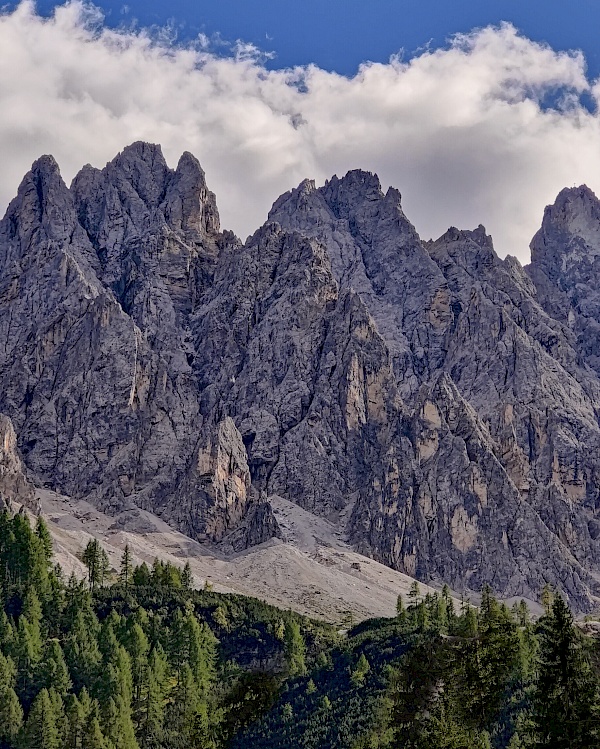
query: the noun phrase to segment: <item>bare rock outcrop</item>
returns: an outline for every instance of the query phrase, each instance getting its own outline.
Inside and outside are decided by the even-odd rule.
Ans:
[[[10,419],[0,413],[0,511],[8,509],[13,501],[19,503],[36,514],[40,511],[39,502],[36,497],[33,484],[27,478],[25,468],[18,451],[16,435]]]

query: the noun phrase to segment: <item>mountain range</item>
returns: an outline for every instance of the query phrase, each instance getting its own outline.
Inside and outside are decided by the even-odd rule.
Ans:
[[[159,146],[139,142],[127,147],[102,170],[86,165],[67,188],[52,156],[40,157],[23,180],[0,225],[0,495],[37,509],[34,486],[86,501],[110,515],[136,508],[153,512],[177,530],[205,544],[236,552],[281,535],[272,498],[287,500],[337,526],[357,551],[420,580],[447,583],[456,591],[480,590],[488,583],[499,596],[537,599],[545,583],[562,591],[577,611],[592,611],[600,597],[600,202],[586,186],[563,190],[545,213],[526,268],[514,257],[499,258],[485,229],[449,230],[436,241],[422,241],[402,210],[400,193],[392,187],[384,194],[377,176],[357,169],[318,188],[309,179],[276,200],[264,225],[244,243],[221,227],[215,197],[196,158],[184,152],[175,170],[168,168]]]

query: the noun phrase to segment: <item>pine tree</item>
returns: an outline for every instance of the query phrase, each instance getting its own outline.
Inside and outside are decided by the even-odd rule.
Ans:
[[[56,722],[56,715],[55,710],[47,690],[43,689],[36,698],[32,706],[23,730],[23,746],[29,749],[60,749],[59,737]]]
[[[32,627],[25,616],[21,616],[18,623],[16,640],[14,650],[17,673],[17,693],[26,706],[35,693],[35,676],[41,656],[42,644],[39,627]]]
[[[42,685],[49,690],[54,689],[63,699],[71,687],[72,684],[62,649],[58,640],[54,639],[46,643],[44,655],[40,668],[40,677]]]
[[[152,652],[148,661],[146,691],[142,718],[140,722],[140,744],[143,749],[148,749],[161,746],[163,739],[164,708],[165,694],[167,686],[167,675],[168,665],[164,653],[156,648]]]
[[[0,651],[8,652],[12,649],[15,639],[15,632],[13,623],[9,618],[4,610],[0,607]]]
[[[147,565],[144,561],[140,566],[136,566],[133,572],[133,576],[132,580],[134,586],[146,586],[150,584],[151,578],[150,570],[149,570]]]
[[[201,696],[205,696],[209,690],[216,677],[216,671],[217,647],[218,641],[206,623],[200,623],[191,611],[184,616],[178,611],[174,618],[170,644],[172,661],[179,675],[185,663],[190,667]]]
[[[41,515],[37,519],[35,533],[37,537],[40,541],[45,561],[48,566],[50,565],[53,557],[53,544],[51,536],[45,521]]]
[[[550,584],[546,583],[542,591],[541,598],[541,602],[544,608],[546,616],[549,616],[551,614],[554,595],[552,588]]]
[[[169,730],[170,737],[169,744],[179,747],[187,747],[191,745],[191,738],[194,726],[195,717],[198,713],[200,702],[199,691],[190,666],[186,663],[180,668],[179,679],[172,696],[168,711],[166,724]]]
[[[224,630],[229,631],[230,627],[225,611],[224,607],[218,605],[212,614],[212,618],[215,623]]]
[[[82,560],[88,569],[88,582],[90,590],[93,591],[99,586],[103,585],[109,569],[109,565],[108,558],[105,551],[100,544],[97,539],[91,539],[88,543],[82,555]]]
[[[121,697],[117,696],[116,698],[110,698],[103,711],[103,724],[105,728],[105,736],[116,749],[140,749],[136,739],[129,706]]]
[[[191,740],[192,738],[192,746],[198,749],[217,749],[216,725],[212,715],[210,714],[206,703],[201,703],[198,711],[195,717]]]
[[[600,744],[599,686],[591,667],[589,657],[584,648],[582,637],[574,628],[572,615],[562,597],[558,595],[553,600],[550,613],[540,620],[540,655],[539,676],[534,699],[534,718],[537,735],[537,746],[546,749],[587,749]]]
[[[59,745],[62,749],[64,745],[68,732],[68,721],[65,712],[64,702],[60,694],[54,689],[52,688],[47,691],[53,708],[54,713]]]
[[[91,702],[84,687],[80,694],[80,700],[74,694],[69,694],[66,699],[65,706],[65,712],[67,720],[67,729],[65,741],[65,749],[81,749],[85,727],[91,710]]]
[[[133,684],[133,696],[134,710],[138,707],[140,702],[143,684],[146,674],[147,658],[150,647],[148,640],[141,626],[132,619],[126,637],[126,647],[131,660],[131,669]]]
[[[417,602],[420,597],[420,587],[417,581],[414,580],[409,590],[408,597],[410,601],[412,606],[415,606]]]
[[[291,677],[304,675],[306,673],[305,658],[305,654],[306,646],[300,630],[299,624],[295,620],[291,620],[286,623],[285,638],[285,652],[288,668],[288,672]]]
[[[364,653],[361,653],[358,661],[356,666],[351,674],[351,679],[352,683],[356,686],[361,686],[364,682],[366,676],[370,670],[370,665]]]
[[[33,640],[40,643],[40,652],[42,641],[42,625],[43,615],[41,603],[34,588],[30,588],[27,593],[24,600],[21,614],[26,620],[28,624],[29,630]]]
[[[187,561],[184,567],[183,571],[181,575],[181,582],[183,587],[187,590],[193,590],[193,576],[191,571],[191,567],[189,561]]]
[[[83,732],[82,741],[82,749],[110,749],[110,744],[104,736],[102,732],[98,718],[96,716],[92,716],[87,723]]]
[[[119,576],[119,581],[124,588],[128,589],[132,583],[133,570],[132,557],[128,543],[124,549],[123,554],[121,558],[121,562]]]
[[[94,613],[83,609],[78,611],[74,622],[65,642],[65,656],[68,667],[75,689],[78,690],[85,686],[89,689],[95,682],[99,672],[100,656],[97,640],[97,634],[99,626]]]
[[[0,746],[5,742],[9,744],[13,743],[21,727],[23,719],[23,712],[18,698],[14,689],[16,669],[11,659],[4,656],[0,650]]]
[[[405,609],[402,595],[398,593],[396,604],[396,612],[397,616],[401,618],[403,617],[405,613]]]
[[[31,587],[35,588],[39,596],[43,597],[47,591],[48,583],[48,566],[41,540],[35,534],[31,528],[27,515],[20,512],[9,521],[10,529],[5,540],[4,553],[5,567],[4,579],[8,586],[3,582],[3,587],[9,596],[14,594],[23,599],[26,593]]]

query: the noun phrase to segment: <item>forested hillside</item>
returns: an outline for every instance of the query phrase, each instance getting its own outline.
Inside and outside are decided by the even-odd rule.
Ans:
[[[33,529],[27,515],[2,513],[0,523],[0,749],[184,749],[271,749],[293,747],[344,749],[467,749],[535,747],[585,749],[600,746],[600,649],[596,640],[581,634],[561,596],[544,591],[545,616],[532,623],[524,603],[510,610],[485,590],[479,610],[465,603],[457,612],[447,591],[422,597],[416,583],[407,602],[399,600],[396,618],[366,621],[346,633],[248,598],[192,589],[190,571],[159,562],[133,568],[127,548],[119,571],[110,570],[99,542],[91,541],[81,555],[88,569],[88,580],[64,579],[59,568],[52,566],[52,543],[42,518]]]

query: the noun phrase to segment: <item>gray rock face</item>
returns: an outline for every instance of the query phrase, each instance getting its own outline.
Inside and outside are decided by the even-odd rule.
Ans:
[[[220,228],[216,201],[194,156],[184,153],[175,171],[168,168],[158,147],[136,142],[101,170],[86,166],[67,189],[51,157],[36,161],[0,225],[0,411],[11,417],[27,468],[35,482],[114,511],[148,509],[193,537],[235,552],[280,534],[268,497],[277,494],[337,523],[361,552],[417,577],[477,589],[489,582],[500,595],[536,597],[546,581],[557,586],[583,611],[594,606],[600,562],[599,375],[600,302],[595,290],[600,252],[600,206],[588,189],[562,192],[532,244],[532,265],[525,271],[514,258],[499,260],[483,227],[468,232],[452,228],[436,242],[423,243],[401,209],[400,194],[392,188],[384,195],[375,176],[357,170],[318,189],[308,180],[276,201],[265,225],[244,244]]]
[[[39,503],[35,495],[34,487],[26,477],[25,468],[18,452],[16,435],[10,419],[0,413],[0,511],[8,509],[13,501],[17,502],[39,515]]]
[[[199,446],[220,439],[218,422],[203,424],[195,378],[190,365],[193,355],[185,322],[218,254],[218,218],[213,195],[207,191],[202,170],[192,157],[184,154],[175,173],[168,169],[158,147],[134,143],[101,171],[84,168],[69,191],[61,180],[56,163],[48,156],[39,160],[25,178],[0,227],[0,408],[12,416],[26,463],[37,482],[117,511],[135,505],[156,510],[185,530],[217,539],[223,522],[215,518],[220,508],[249,501],[245,489],[235,500],[225,480],[211,493],[197,493],[193,478],[197,472]],[[232,517],[244,514],[238,505]]]
[[[583,606],[591,605],[588,593],[597,587],[584,568],[595,569],[598,563],[597,505],[598,379],[583,362],[570,325],[539,302],[536,284],[513,257],[501,262],[482,226],[470,233],[451,229],[436,242],[422,244],[399,208],[399,195],[391,190],[384,196],[374,176],[352,173],[340,181],[336,177],[318,191],[308,182],[276,201],[270,217],[324,241],[332,255],[332,265],[340,284],[359,288],[393,358],[398,387],[411,416],[409,429],[414,452],[411,468],[405,467],[410,500],[402,502],[375,496],[357,503],[352,517],[351,534],[359,548],[409,573],[478,588],[485,580],[508,595],[530,595],[544,579],[558,585]],[[446,420],[450,400],[454,419]],[[490,504],[483,506],[478,494],[489,498]],[[455,419],[458,411],[473,417]],[[424,407],[433,420],[423,419]]]
[[[452,320],[452,314],[446,280],[423,247],[417,233],[402,211],[399,192],[392,188],[383,196],[377,176],[361,171],[353,171],[340,180],[336,176],[318,191],[309,180],[278,199],[268,217],[288,228],[316,238],[327,247],[335,277],[342,287],[353,288],[363,299],[390,351],[402,397],[410,401],[414,398],[423,380],[441,365],[444,336]]]

